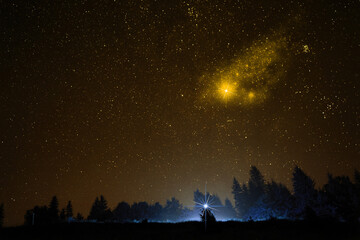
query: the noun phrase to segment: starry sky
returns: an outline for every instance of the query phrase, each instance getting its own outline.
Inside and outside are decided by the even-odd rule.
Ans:
[[[0,200],[5,206],[5,226],[22,225],[25,210],[35,206],[48,204],[53,194],[58,196],[61,208],[71,199],[75,210],[87,216],[96,196],[103,194],[113,209],[119,201],[143,201],[163,203],[173,195],[185,205],[192,204],[193,190],[204,188],[205,182],[210,192],[232,199],[231,188],[233,176],[245,183],[251,165],[256,165],[268,180],[273,179],[290,187],[293,166],[298,165],[315,180],[318,188],[326,182],[327,173],[352,176],[354,169],[360,169],[359,149],[360,100],[359,2],[355,0],[292,0],[269,1],[265,0],[137,0],[88,1],[84,0],[25,1],[5,0],[0,2],[0,105]]]

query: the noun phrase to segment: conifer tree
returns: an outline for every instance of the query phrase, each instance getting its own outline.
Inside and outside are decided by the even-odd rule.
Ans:
[[[311,208],[315,205],[314,204],[316,196],[315,184],[313,180],[308,176],[297,166],[294,169],[292,182],[293,180],[293,186],[295,201],[295,207],[294,212],[295,216],[299,216],[304,215],[306,207]]]
[[[165,220],[176,221],[181,217],[181,215],[183,208],[182,204],[180,204],[179,200],[175,199],[177,198],[172,197],[171,200],[167,200],[166,204],[163,210],[163,212]]]
[[[355,186],[350,180],[349,176],[341,176],[333,177],[330,173],[328,176],[328,183],[324,187],[327,198],[331,205],[335,207],[336,216],[335,217],[343,221],[356,221],[359,215],[358,210],[358,197],[356,193]]]
[[[255,166],[251,166],[250,173],[250,177],[248,186],[249,194],[250,201],[253,203],[256,203],[263,194],[264,196],[265,190],[265,183],[263,175],[260,172]]]
[[[109,220],[112,218],[112,213],[110,209],[108,208],[106,199],[105,199],[103,195],[101,195],[100,198],[100,200],[97,196],[94,203],[92,206],[88,219],[96,220],[100,221],[104,221]]]
[[[205,222],[206,219],[206,223],[209,224],[216,222],[216,219],[212,212],[211,212],[209,208],[205,209],[201,212],[200,217],[202,222]]]
[[[66,217],[67,219],[73,217],[73,209],[71,201],[68,201],[68,203],[66,207]]]
[[[100,202],[98,197],[97,196],[91,208],[90,213],[88,217],[88,219],[93,220],[98,220],[101,214],[100,209]]]
[[[114,218],[118,221],[122,222],[130,220],[130,206],[129,204],[125,202],[122,202],[117,205],[117,206],[113,211]]]
[[[49,219],[51,223],[55,223],[59,221],[59,204],[58,200],[56,196],[53,196],[53,197],[49,205],[48,211]]]

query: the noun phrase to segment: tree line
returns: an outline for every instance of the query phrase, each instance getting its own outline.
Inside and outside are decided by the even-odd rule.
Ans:
[[[103,195],[96,198],[92,205],[88,217],[85,219],[79,212],[75,217],[73,214],[73,208],[70,200],[66,207],[59,211],[59,203],[56,196],[53,197],[48,206],[36,206],[32,209],[26,211],[25,218],[25,225],[42,225],[54,223],[80,221],[115,222],[142,222],[146,221],[169,222],[174,222],[194,220],[200,220],[203,213],[203,204],[205,199],[205,195],[197,189],[194,193],[194,202],[199,203],[192,206],[183,206],[177,198],[173,197],[166,201],[165,205],[162,205],[158,202],[151,204],[143,201],[130,204],[124,201],[117,204],[117,206],[113,209],[109,208],[107,201]],[[207,192],[207,199],[210,199],[211,204],[221,208],[221,211],[214,213],[217,219],[224,220],[230,218],[234,219],[236,215],[235,209],[230,200],[226,199],[223,206],[220,199],[217,195],[211,195]]]
[[[253,165],[250,169],[250,177],[247,183],[240,184],[234,177],[232,189],[235,205],[233,206],[230,200],[226,199],[223,205],[218,195],[210,195],[207,191],[206,195],[198,190],[194,192],[193,198],[195,202],[194,206],[183,206],[178,199],[171,197],[163,206],[158,202],[151,204],[143,201],[130,204],[124,201],[117,204],[115,208],[111,209],[103,195],[96,198],[91,207],[89,214],[86,219],[79,213],[74,217],[72,204],[69,200],[66,207],[59,210],[59,203],[57,197],[53,197],[48,206],[36,206],[25,213],[25,225],[37,225],[70,221],[126,222],[141,222],[148,221],[171,222],[201,220],[204,212],[203,205],[207,199],[209,204],[216,207],[210,210],[217,220],[239,220],[243,221],[256,220],[265,220],[274,218],[289,219],[330,219],[338,221],[358,221],[360,214],[360,173],[355,169],[355,179],[353,183],[348,176],[339,176],[335,177],[329,174],[327,183],[319,189],[315,189],[315,182],[298,167],[294,168],[292,180],[293,191],[291,193],[285,185],[272,181],[266,181],[258,168]],[[0,222],[3,208],[0,207]]]
[[[36,206],[32,209],[26,211],[24,218],[25,218],[25,225],[38,225],[51,224],[68,221],[77,220],[83,220],[83,217],[79,212],[74,219],[73,211],[73,207],[71,201],[68,201],[66,207],[59,210],[59,202],[56,196],[53,196],[48,206],[44,205],[45,206]]]
[[[234,196],[237,218],[244,220],[264,220],[272,218],[294,219],[323,219],[352,222],[360,220],[360,175],[359,171],[355,170],[354,175],[354,182],[352,182],[348,176],[339,176],[335,177],[329,173],[327,183],[319,189],[315,189],[315,185],[314,180],[305,174],[303,170],[296,166],[293,171],[292,183],[293,191],[292,193],[283,185],[274,181],[265,181],[263,176],[259,170],[253,165],[250,170],[250,177],[248,183],[240,184],[234,177],[232,191]]]

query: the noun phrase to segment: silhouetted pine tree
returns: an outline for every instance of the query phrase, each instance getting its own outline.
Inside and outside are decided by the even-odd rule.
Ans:
[[[1,204],[0,207],[0,229],[3,225],[4,219],[4,204]]]
[[[103,214],[101,219],[99,220],[104,221],[108,221],[113,219],[113,217],[112,212],[110,208],[108,208],[107,203],[107,202],[103,196],[101,194],[100,198],[100,202],[102,207],[103,208],[105,209],[104,214]]]
[[[138,213],[138,204],[139,203],[135,202],[131,205],[130,212],[130,219],[133,221],[139,220]]]
[[[131,217],[130,212],[130,205],[128,203],[124,202],[120,202],[117,206],[113,211],[113,215],[115,220],[117,221],[124,222],[129,221]]]
[[[134,203],[131,207],[132,219],[137,221],[141,221],[148,218],[148,210],[149,206],[148,203],[144,202],[137,202],[139,203]]]
[[[159,202],[156,202],[154,205],[150,205],[149,208],[148,212],[149,218],[150,219],[154,221],[160,221],[161,219],[161,215],[163,208]]]
[[[33,216],[34,218],[34,224],[37,225],[41,225],[50,224],[51,222],[51,220],[49,214],[49,210],[47,206],[43,206],[39,207],[40,206],[35,206],[33,209],[27,210],[24,217],[25,219],[25,225],[32,225],[33,221]]]
[[[263,175],[260,172],[255,166],[251,166],[250,173],[250,177],[248,186],[249,194],[250,201],[255,204],[259,199],[260,197],[264,195],[265,191],[265,183]]]
[[[206,219],[207,224],[215,223],[216,221],[216,219],[212,212],[207,207],[206,211],[204,208],[200,215],[201,221],[204,222],[205,222],[205,217]]]
[[[237,212],[237,216],[242,219],[245,219],[248,212],[253,203],[249,195],[248,187],[244,183],[241,187],[236,180],[235,182],[234,180],[233,189],[233,191],[235,203],[235,208]]]
[[[297,217],[304,217],[306,207],[313,208],[314,206],[317,192],[314,187],[315,185],[313,180],[308,176],[297,166],[294,169],[292,182],[293,180],[293,186],[295,201],[295,205],[293,210],[293,214]],[[309,209],[307,209],[307,212],[309,212]]]
[[[100,200],[97,196],[94,203],[92,206],[88,219],[90,219],[100,221],[106,221],[111,219],[112,217],[112,213],[110,209],[108,208],[107,203],[107,202],[102,194],[100,197]]]
[[[284,185],[274,182],[266,183],[264,178],[260,171],[253,165],[250,170],[250,177],[247,185],[243,183],[242,187],[234,177],[232,192],[234,194],[235,208],[239,217],[244,220],[253,219],[267,219],[275,217],[278,218],[286,218],[289,216],[289,212],[293,205],[293,198],[288,189]]]
[[[351,183],[350,179],[346,176],[342,176],[334,177],[330,174],[328,176],[328,183],[324,187],[326,194],[331,205],[335,207],[336,211],[336,216],[339,220],[350,221],[356,221],[358,216],[358,199],[355,188],[355,185]]]
[[[255,209],[256,213],[251,213],[251,216],[256,219],[285,218],[289,217],[289,211],[292,206],[292,197],[289,191],[284,185],[276,183],[275,181],[271,181],[265,185],[265,195],[261,198],[261,201],[257,200],[259,201],[252,207],[253,211]]]
[[[326,192],[325,187],[324,185],[318,192],[316,198],[315,204],[313,209],[319,219],[330,220],[336,220],[337,216],[336,211],[337,207],[330,201],[330,195]]]
[[[180,219],[182,212],[183,207],[182,206],[179,201],[173,197],[172,198],[171,200],[167,200],[166,204],[163,210],[163,216],[164,220],[174,221],[178,221],[178,219]]]
[[[251,207],[254,203],[251,200],[248,188],[246,185],[247,184],[243,184],[241,188],[241,191],[239,196],[240,206],[240,217],[244,219],[245,219],[248,212]]]
[[[100,202],[98,197],[97,196],[91,208],[90,213],[88,217],[88,219],[93,220],[98,220],[100,218],[102,211],[100,208]]]
[[[68,203],[66,207],[66,216],[67,220],[68,218],[72,218],[73,216],[73,209],[71,201],[68,201]]]
[[[55,223],[59,221],[59,204],[58,200],[56,196],[53,196],[53,197],[49,205],[48,211],[49,219],[51,223]]]
[[[288,218],[290,214],[290,209],[292,209],[293,205],[293,199],[291,194],[287,187],[280,183],[281,184],[279,184],[274,181],[270,182],[272,183],[267,184],[266,199],[267,204],[269,205],[273,212],[272,213],[272,217],[281,218]]]
[[[263,201],[265,196],[264,193],[265,187],[265,183],[264,178],[260,172],[255,166],[252,166],[251,165],[249,183],[247,187],[245,184],[239,189],[238,200],[239,201],[238,208],[239,216],[244,220],[246,220],[254,214],[258,214],[256,208],[263,205],[262,201]]]

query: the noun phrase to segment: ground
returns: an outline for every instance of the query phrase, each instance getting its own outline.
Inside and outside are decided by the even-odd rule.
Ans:
[[[304,239],[308,240],[315,239],[360,239],[360,231],[359,224],[352,224],[328,222],[298,222],[275,220],[263,222],[219,222],[208,226],[206,233],[203,223],[197,222],[189,222],[172,224],[168,223],[127,223],[123,224],[117,223],[82,223],[62,224],[46,226],[32,226],[11,227],[0,230],[0,239],[37,239],[41,240],[82,239],[104,239],[108,240],[129,239],[183,239],[187,240],[192,239],[239,239],[243,240],[248,239],[274,239],[278,240],[285,239]]]

